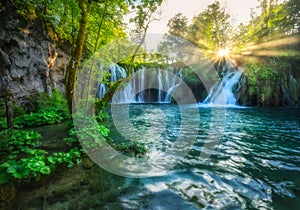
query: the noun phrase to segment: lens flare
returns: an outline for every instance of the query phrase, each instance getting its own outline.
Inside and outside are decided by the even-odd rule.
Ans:
[[[228,57],[229,56],[229,52],[228,48],[222,48],[218,50],[217,55],[219,57]]]

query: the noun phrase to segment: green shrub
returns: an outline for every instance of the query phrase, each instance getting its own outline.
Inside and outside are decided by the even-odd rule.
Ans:
[[[49,95],[45,93],[41,93],[37,99],[38,109],[41,110],[49,108],[55,108],[68,112],[67,100],[66,99],[57,89],[54,89],[51,95]]]
[[[37,111],[35,112],[25,113],[23,106],[14,106],[14,126],[17,128],[21,128],[24,126],[28,127],[45,125],[49,125],[59,123],[64,120],[70,118],[70,116],[67,105],[67,102],[63,95],[56,90],[54,90],[51,96],[46,95],[48,94],[43,93],[38,97],[37,102]],[[5,116],[2,118],[0,118],[0,129],[6,128],[6,120]]]
[[[15,124],[25,126],[32,126],[49,125],[58,123],[65,119],[65,115],[64,114],[50,109],[51,110],[40,110],[39,112],[35,113],[31,113],[16,117],[15,120]]]
[[[57,165],[62,164],[67,164],[68,168],[74,166],[74,163],[80,163],[81,152],[78,148],[74,148],[66,152],[62,152],[54,153],[49,155],[46,151],[42,150],[30,150],[31,154],[30,156],[18,159],[16,156],[9,156],[9,160],[5,162],[0,165],[0,170],[2,173],[0,176],[0,185],[8,182],[14,178],[21,181],[26,182],[34,180],[39,180],[42,175],[49,175],[52,171],[56,169]]]
[[[6,118],[0,118],[0,131],[2,129],[6,129],[7,127],[7,125]]]
[[[76,131],[75,128],[71,128],[69,132],[69,137],[63,139],[65,140],[68,145],[73,146],[77,144],[78,144],[78,138],[79,138],[85,149],[91,149],[99,147],[104,139],[105,136],[106,138],[109,134],[109,128],[108,130],[105,126],[97,124],[90,126],[85,126],[81,128]]]
[[[1,138],[0,145],[0,155],[13,154],[17,154],[21,152],[26,152],[24,151],[28,148],[34,147],[38,145],[38,141],[41,137],[42,136],[38,133],[34,131],[30,130],[4,130],[0,132],[0,140]]]

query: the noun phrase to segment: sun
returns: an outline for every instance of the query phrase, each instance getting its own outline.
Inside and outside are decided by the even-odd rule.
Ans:
[[[228,48],[220,48],[217,53],[217,56],[220,57],[228,57],[229,56],[229,52]]]

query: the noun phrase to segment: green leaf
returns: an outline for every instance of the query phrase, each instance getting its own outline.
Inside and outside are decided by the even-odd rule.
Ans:
[[[45,166],[41,168],[40,171],[42,174],[46,174],[47,175],[51,173],[51,170],[49,166]]]

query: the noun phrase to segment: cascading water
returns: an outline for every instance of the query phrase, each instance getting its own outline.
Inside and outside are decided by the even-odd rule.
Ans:
[[[97,98],[101,98],[104,97],[104,96],[107,91],[107,86],[105,84],[101,83],[98,88],[96,95]]]
[[[142,68],[140,71],[141,78],[139,80],[140,85],[139,86],[139,90],[143,91],[142,90],[146,89],[145,88],[145,68]],[[144,97],[144,95],[143,94],[139,94],[138,97],[138,103],[143,103],[145,102]],[[131,82],[134,83],[134,82],[135,81]],[[139,92],[141,91],[139,91],[137,91]]]
[[[111,103],[120,103],[118,104],[127,103],[171,103],[171,97],[175,92],[180,85],[182,81],[182,75],[181,71],[174,70],[151,69],[151,71],[147,71],[146,67],[143,67],[139,70],[135,71],[132,68],[132,79],[128,81],[126,85],[120,90],[115,93]],[[126,70],[118,65],[114,65],[109,69],[110,73],[110,82],[115,82],[121,79],[125,79],[127,76]],[[96,95],[97,98],[103,98],[107,91],[110,86],[100,83]]]
[[[163,86],[162,88],[162,83],[161,68],[160,70],[159,68],[157,77],[158,81],[158,86],[159,84],[158,89],[158,102],[161,103],[162,103],[162,92],[163,94],[162,90]]]
[[[243,72],[239,70],[229,66],[226,64],[222,72],[226,75],[222,78],[221,82],[219,82],[212,86],[210,90],[208,95],[202,103],[208,105],[213,106],[235,106],[236,104],[236,98],[233,92],[233,88],[238,82]]]

